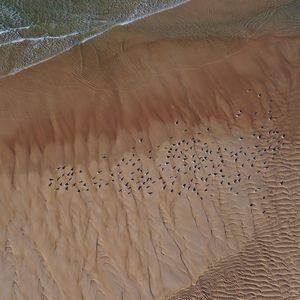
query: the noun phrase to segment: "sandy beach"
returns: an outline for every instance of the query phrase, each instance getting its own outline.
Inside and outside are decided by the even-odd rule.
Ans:
[[[300,295],[300,195],[300,36],[293,32],[279,31],[275,21],[260,32],[249,25],[249,32],[224,31],[224,35],[206,36],[197,32],[196,18],[210,18],[202,1],[192,1],[187,4],[123,27],[116,28],[51,60],[0,80],[0,285],[0,299],[251,299],[299,299]],[[236,11],[237,20],[272,5],[284,4],[289,1],[259,1]],[[227,12],[224,8],[211,15],[222,21],[226,20]]]

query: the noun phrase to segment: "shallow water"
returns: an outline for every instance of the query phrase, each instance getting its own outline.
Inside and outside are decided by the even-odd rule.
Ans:
[[[0,3],[0,78],[15,73],[59,54],[118,25],[124,25],[144,17],[179,5],[188,2],[188,0],[136,0],[132,1],[116,0],[111,1],[105,0],[72,1],[68,0],[60,1],[5,0]],[[215,1],[210,2],[199,0],[203,8],[200,15],[196,11],[193,15],[188,9],[190,22],[180,22],[185,16],[175,16],[177,22],[170,24],[166,24],[158,19],[156,28],[144,28],[142,23],[140,29],[143,33],[151,31],[162,33],[169,37],[187,36],[194,35],[208,38],[221,36],[228,38],[249,38],[254,34],[265,33],[266,29],[272,30],[276,27],[276,32],[299,31],[300,25],[300,1],[272,0],[252,1],[246,4],[238,0],[222,5]]]
[[[0,77],[10,75],[57,55],[118,25],[124,25],[152,14],[189,2],[188,0],[135,0],[131,1],[117,0],[110,1],[104,0],[72,1],[68,0],[60,1],[5,0],[0,3]],[[142,23],[139,30],[144,33],[159,32],[169,37],[190,36],[209,38],[220,36],[231,39],[240,38],[251,38],[251,36],[264,33],[275,28],[278,33],[298,32],[300,27],[300,0],[272,0],[252,1],[246,4],[238,0],[222,5],[215,1],[210,2],[199,0],[203,8],[201,13],[197,12],[193,14],[188,10],[190,22],[181,22],[186,16],[175,15],[176,23],[166,24],[158,18],[157,26],[153,28],[144,28]]]
[[[146,16],[179,5],[187,0],[136,0],[132,1],[116,0],[111,1],[105,0],[91,0],[85,1],[79,0],[71,1],[67,0],[61,1],[55,1],[9,0],[0,2],[0,77],[17,72],[27,67],[54,56],[68,49],[81,42],[85,41],[106,31],[115,26],[129,23]]]

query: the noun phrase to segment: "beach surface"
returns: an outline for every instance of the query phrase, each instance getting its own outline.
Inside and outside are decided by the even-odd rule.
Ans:
[[[289,31],[288,20],[271,19],[292,1],[254,1],[242,8],[232,5],[234,22],[224,25],[229,20],[227,8],[218,7],[217,2],[191,1],[186,4],[128,25],[116,28],[51,60],[0,80],[0,299],[270,299],[300,299],[300,118],[300,38],[295,28]]]

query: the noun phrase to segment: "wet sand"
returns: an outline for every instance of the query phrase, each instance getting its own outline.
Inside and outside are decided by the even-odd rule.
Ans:
[[[1,203],[0,233],[1,299],[298,299],[300,291],[299,247],[300,165],[300,86],[300,39],[298,35],[278,33],[273,27],[248,39],[217,37],[208,39],[203,36],[168,36],[168,23],[179,11],[184,16],[193,9],[200,9],[193,0],[187,5],[146,19],[126,27],[119,28],[47,62],[0,81],[0,177]],[[161,25],[159,33],[153,29]]]

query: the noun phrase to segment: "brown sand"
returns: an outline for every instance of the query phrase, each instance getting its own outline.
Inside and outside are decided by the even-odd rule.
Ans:
[[[300,37],[277,35],[272,31],[247,39],[167,38],[166,31],[152,31],[160,20],[169,20],[176,12],[170,11],[162,14],[166,19],[154,16],[130,26],[117,29],[50,61],[0,81],[0,188],[1,192],[0,245],[0,299],[284,299],[300,299],[300,224],[299,220],[300,198],[300,101]],[[199,8],[196,1],[175,10],[184,12]],[[138,30],[150,28],[147,36]]]

